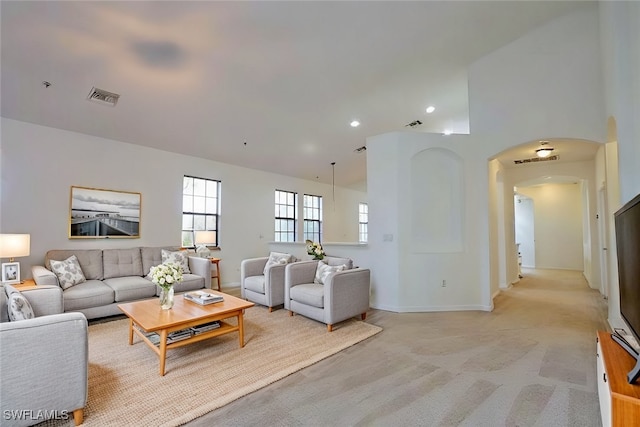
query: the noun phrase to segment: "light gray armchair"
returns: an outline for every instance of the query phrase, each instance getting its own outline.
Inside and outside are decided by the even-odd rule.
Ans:
[[[28,426],[44,421],[46,417],[73,417],[76,425],[82,424],[84,407],[86,406],[88,389],[88,338],[86,317],[81,313],[76,312],[62,313],[62,288],[42,286],[35,289],[22,292],[32,307],[36,318],[8,322],[4,317],[0,325],[0,369],[2,380],[0,386],[0,408],[3,426]],[[6,311],[7,296],[4,292],[11,293],[16,289],[7,285],[4,290],[0,287],[2,310]]]
[[[329,332],[333,331],[333,326],[337,323],[359,315],[362,320],[366,320],[366,314],[369,308],[370,286],[370,269],[352,268],[352,260],[347,258],[325,257],[323,261],[330,266],[346,265],[346,270],[330,273],[324,279],[324,284],[314,283],[318,261],[305,261],[287,265],[285,269],[285,298],[284,305],[291,315],[297,313],[326,324]]]
[[[284,304],[284,282],[285,268],[286,264],[274,264],[269,266],[265,272],[265,268],[270,257],[262,257],[258,258],[246,259],[241,262],[241,297],[261,305],[268,307],[270,313],[276,307]]]

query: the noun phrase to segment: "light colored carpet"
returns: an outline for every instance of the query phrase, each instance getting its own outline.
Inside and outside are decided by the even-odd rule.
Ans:
[[[188,423],[186,427],[311,426],[470,426],[597,427],[601,425],[596,380],[596,330],[606,328],[606,302],[596,290],[589,289],[580,271],[528,270],[521,282],[496,296],[494,312],[394,313],[371,309],[366,319],[385,328],[380,334]]]
[[[269,313],[265,308],[256,306],[247,310],[245,316],[245,348],[238,347],[238,334],[234,333],[168,351],[165,377],[158,375],[159,360],[155,353],[138,339],[134,339],[134,346],[128,346],[128,319],[123,319],[89,326],[89,393],[85,416],[85,426],[174,426],[189,421],[336,353],[380,332],[380,327],[353,319],[338,324],[332,333],[328,333],[325,325],[300,316],[290,317],[285,309]]]

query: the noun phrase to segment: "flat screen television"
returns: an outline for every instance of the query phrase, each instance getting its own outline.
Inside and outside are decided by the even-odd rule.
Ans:
[[[628,327],[629,331],[635,338],[636,342],[640,343],[640,194],[620,208],[614,215],[619,283],[620,305],[621,315]],[[628,383],[634,383],[640,375],[640,355],[637,348],[631,345],[618,333],[614,333],[611,337],[637,360],[635,367],[627,374]]]

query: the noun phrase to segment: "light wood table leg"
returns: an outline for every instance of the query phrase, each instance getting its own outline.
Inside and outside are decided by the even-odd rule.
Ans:
[[[243,320],[243,316],[244,310],[243,310],[239,313],[238,317],[239,335],[239,340],[240,348],[244,348],[244,333]]]
[[[217,290],[220,291],[221,291],[221,275],[219,263],[219,259],[216,263],[217,284]]]
[[[219,258],[209,258],[213,266],[214,264],[215,266],[215,275],[211,276],[212,280],[215,279],[217,280],[217,290],[221,292],[221,279],[220,268],[219,264],[220,260]],[[210,289],[213,289],[213,285],[212,283],[212,288]]]
[[[79,409],[77,409],[73,411],[74,422],[75,426],[78,426],[82,424],[84,419],[83,408]]]
[[[133,321],[130,317],[129,322],[129,345],[132,345],[133,343],[133,330],[134,324],[133,326]]]
[[[159,372],[161,376],[164,376],[165,372],[166,354],[167,348],[167,340],[168,334],[166,329],[160,330],[160,341],[159,346],[160,354],[159,352],[160,361],[160,365]]]

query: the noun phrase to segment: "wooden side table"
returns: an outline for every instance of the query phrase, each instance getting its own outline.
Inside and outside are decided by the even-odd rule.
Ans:
[[[21,291],[32,289],[37,289],[37,285],[36,285],[34,280],[32,279],[25,279],[20,283],[12,284],[13,287],[18,290]]]
[[[212,270],[211,277],[212,279],[216,279],[217,281],[217,290],[221,292],[221,277],[219,264],[220,260],[219,258],[209,258],[213,266],[214,264],[215,266],[215,274]],[[212,290],[213,288],[213,283],[212,285]]]

